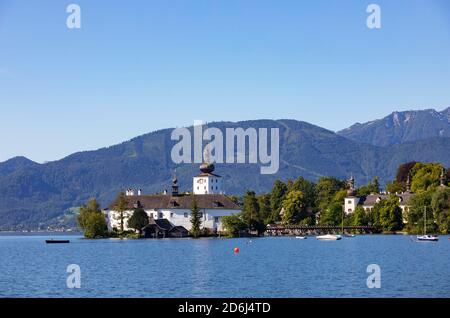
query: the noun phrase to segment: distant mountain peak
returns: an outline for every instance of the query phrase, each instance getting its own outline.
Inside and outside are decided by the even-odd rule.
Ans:
[[[383,118],[361,124],[357,123],[348,128],[342,130],[336,133],[342,136],[359,142],[368,143],[378,146],[385,146],[437,137],[450,137],[450,107],[439,112],[434,109],[413,110],[401,111],[395,111]]]
[[[3,175],[8,174],[17,170],[27,168],[33,167],[39,165],[39,164],[23,156],[17,156],[12,158],[11,158],[3,162],[0,162],[0,175]]]
[[[5,165],[7,164],[12,165],[10,164],[19,165],[37,165],[39,164],[23,156],[17,156],[12,158],[11,158],[3,162],[0,162],[0,165]]]

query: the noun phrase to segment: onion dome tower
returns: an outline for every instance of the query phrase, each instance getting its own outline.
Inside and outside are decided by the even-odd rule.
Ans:
[[[355,184],[355,180],[353,176],[351,176],[351,177],[347,182],[347,184],[349,188],[347,191],[347,196],[350,197],[354,196],[356,195]]]
[[[214,173],[215,169],[214,164],[210,162],[209,153],[208,149],[205,149],[204,156],[204,160],[200,167],[200,174],[199,174],[193,178],[193,192],[195,195],[216,194],[223,194],[224,192],[222,186],[222,177]]]

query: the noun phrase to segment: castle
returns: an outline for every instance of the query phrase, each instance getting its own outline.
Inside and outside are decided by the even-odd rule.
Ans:
[[[241,212],[240,207],[230,199],[224,195],[222,177],[214,173],[215,168],[213,163],[204,162],[200,166],[200,173],[193,178],[193,193],[179,193],[178,178],[174,176],[172,182],[172,190],[170,194],[166,191],[162,194],[143,195],[141,190],[135,191],[130,189],[125,192],[127,204],[126,211],[123,213],[124,217],[124,230],[129,230],[127,223],[136,208],[142,208],[147,214],[149,218],[149,225],[144,228],[144,236],[151,237],[186,236],[191,227],[191,209],[195,201],[200,212],[201,222],[201,227],[213,233],[219,233],[225,230],[220,218]],[[107,224],[110,231],[120,228],[120,220],[119,213],[116,209],[116,201],[113,201],[106,210]]]
[[[372,210],[376,203],[389,198],[390,194],[385,193],[379,194],[378,193],[365,196],[356,196],[355,181],[352,176],[348,181],[348,188],[346,197],[344,199],[344,212],[347,214],[353,213],[358,205],[361,205],[366,212]],[[406,191],[399,193],[393,194],[398,197],[399,205],[402,210],[404,217],[405,217],[408,211],[410,204],[411,199],[416,195],[411,191],[411,184],[410,175],[408,175],[406,183]],[[446,187],[445,182],[445,174],[443,168],[440,177],[440,187]]]

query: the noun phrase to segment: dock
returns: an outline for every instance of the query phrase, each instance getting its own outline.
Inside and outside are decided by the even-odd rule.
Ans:
[[[265,236],[289,236],[312,235],[335,234],[341,234],[342,230],[346,233],[352,233],[369,234],[373,232],[373,227],[369,226],[337,226],[315,225],[280,225],[268,225],[266,229]]]

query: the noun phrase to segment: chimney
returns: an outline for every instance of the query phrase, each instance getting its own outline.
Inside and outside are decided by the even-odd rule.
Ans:
[[[141,196],[142,190],[140,188],[138,191],[138,196]]]

